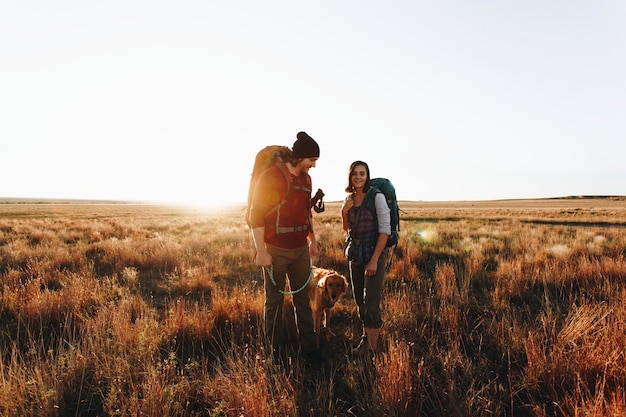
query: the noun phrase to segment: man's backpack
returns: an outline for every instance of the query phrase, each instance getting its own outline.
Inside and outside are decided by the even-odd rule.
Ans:
[[[250,181],[247,200],[246,214],[245,216],[248,226],[251,227],[250,216],[253,194],[258,180],[262,173],[274,165],[286,162],[286,158],[291,154],[291,150],[288,147],[279,145],[268,145],[257,153]]]
[[[399,220],[399,208],[397,200],[395,188],[389,179],[385,178],[372,178],[370,181],[370,189],[367,193],[363,203],[376,217],[376,211],[374,201],[375,196],[378,192],[382,192],[385,196],[388,205],[390,210],[391,224],[391,234],[388,239],[386,246],[389,247],[397,245],[399,238],[398,233],[400,229]]]
[[[292,152],[288,147],[280,145],[269,145],[259,151],[256,156],[254,165],[250,180],[247,201],[246,214],[245,216],[247,225],[251,228],[250,213],[254,191],[259,178],[262,173],[274,165],[278,165],[285,176],[288,186],[288,193],[291,186],[286,169],[284,165]],[[311,205],[318,213],[324,211],[324,204],[322,199],[325,194],[319,189],[311,201]],[[278,209],[285,202],[284,198],[274,209]]]

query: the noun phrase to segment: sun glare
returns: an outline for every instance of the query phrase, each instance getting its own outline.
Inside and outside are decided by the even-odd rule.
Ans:
[[[426,243],[434,243],[438,241],[438,234],[436,230],[432,229],[421,230],[415,233]]]

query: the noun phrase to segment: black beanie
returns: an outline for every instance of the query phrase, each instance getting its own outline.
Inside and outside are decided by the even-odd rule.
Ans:
[[[320,150],[318,145],[314,139],[310,137],[307,133],[303,132],[299,132],[297,135],[297,139],[294,143],[292,151],[292,156],[295,158],[318,158],[320,154]]]

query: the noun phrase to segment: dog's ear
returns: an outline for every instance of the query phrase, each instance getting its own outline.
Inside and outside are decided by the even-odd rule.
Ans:
[[[322,279],[327,275],[328,275],[328,270],[327,270],[323,268],[316,267],[314,268],[313,269],[313,274],[314,276],[318,281]]]
[[[327,276],[325,275],[319,279],[317,283],[317,287],[322,288],[326,285],[326,278]]]

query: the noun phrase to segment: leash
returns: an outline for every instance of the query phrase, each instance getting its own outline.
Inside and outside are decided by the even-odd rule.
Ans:
[[[308,277],[306,281],[302,287],[296,290],[290,291],[284,291],[279,289],[279,292],[284,295],[292,295],[300,292],[306,288],[307,288],[313,275],[313,268],[311,267],[309,276]],[[274,278],[273,271],[273,264],[268,267],[264,267],[264,269],[268,274],[273,285],[277,287],[277,285]]]

